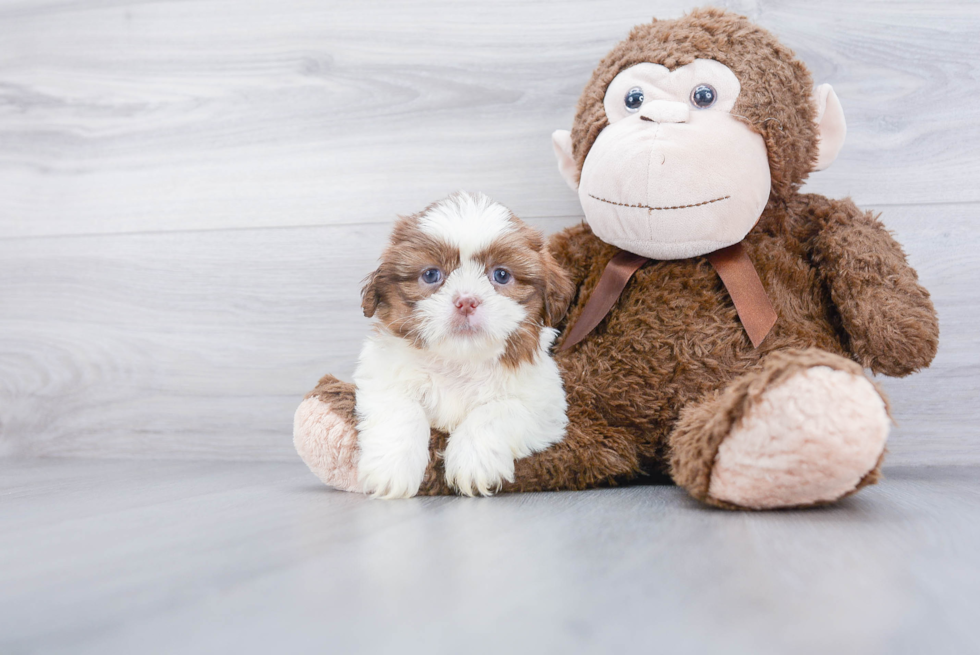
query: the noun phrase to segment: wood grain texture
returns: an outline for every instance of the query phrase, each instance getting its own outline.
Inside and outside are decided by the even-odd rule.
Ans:
[[[0,240],[0,407],[0,450],[4,455],[169,456],[239,459],[292,459],[291,416],[303,395],[328,371],[349,377],[368,325],[360,310],[360,282],[373,268],[389,231],[386,224],[309,228],[175,232],[151,234]],[[566,220],[534,220],[537,226],[550,231]]]
[[[577,96],[598,59],[638,21],[679,15],[691,2],[458,2],[436,0],[335,2],[289,0],[76,2],[9,0],[0,4],[0,457],[56,456],[291,460],[290,419],[298,400],[323,373],[350,374],[366,325],[358,306],[359,281],[373,266],[394,214],[413,212],[458,187],[486,191],[547,232],[579,220],[580,207],[557,173],[549,142],[552,129],[569,126]],[[937,301],[942,329],[941,352],[932,370],[905,380],[885,380],[899,421],[891,446],[893,463],[979,462],[980,318],[978,215],[980,208],[980,5],[974,2],[745,2],[722,2],[772,29],[809,64],[817,81],[834,83],[849,119],[848,141],[836,165],[812,178],[809,189],[882,209]]]
[[[299,400],[326,371],[349,378],[367,328],[359,306],[359,281],[373,268],[389,228],[385,224],[309,228],[202,231],[130,235],[0,240],[0,383],[0,445],[7,456],[155,457],[288,460],[295,457],[291,442],[291,416]],[[980,335],[975,328],[980,292],[978,285],[980,238],[973,227],[973,204],[887,209],[886,220],[906,246],[939,310],[942,334],[939,357],[929,371],[903,380],[882,380],[893,400],[899,425],[892,436],[890,461],[897,463],[980,462],[975,426],[980,424]],[[550,232],[574,219],[532,220],[532,224]]]
[[[516,212],[529,217],[578,214],[578,202],[556,174],[549,133],[569,126],[577,97],[598,59],[634,25],[656,14],[671,18],[700,3],[685,1],[593,3],[513,0],[467,3],[445,0],[313,2],[306,0],[251,0],[232,5],[215,0],[59,3],[18,0],[0,5],[0,237],[377,222],[462,187],[507,197]],[[977,201],[980,142],[980,5],[974,2],[763,2],[741,0],[719,3],[743,12],[773,30],[813,68],[816,81],[834,83],[849,119],[849,142],[836,166],[814,178],[815,187],[832,196],[852,195],[862,204]]]
[[[109,655],[139,653],[619,653],[633,652],[762,654],[890,653],[962,655],[980,652],[976,621],[980,608],[980,474],[978,467],[886,468],[887,482],[828,509],[769,513],[706,511],[674,487],[653,487],[501,496],[489,499],[425,498],[386,502],[324,489],[301,463],[128,462],[44,460],[18,462],[0,461],[0,648],[4,654],[60,653]]]

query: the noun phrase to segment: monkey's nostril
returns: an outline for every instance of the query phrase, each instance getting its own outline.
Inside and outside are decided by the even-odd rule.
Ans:
[[[644,104],[640,110],[641,118],[648,121],[660,124],[673,123],[684,123],[689,120],[690,112],[686,104],[681,102],[661,100],[654,100]]]

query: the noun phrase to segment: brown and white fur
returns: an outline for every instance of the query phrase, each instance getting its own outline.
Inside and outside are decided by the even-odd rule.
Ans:
[[[490,495],[505,481],[514,480],[514,461],[562,440],[567,425],[565,396],[559,371],[548,352],[558,333],[551,326],[563,317],[574,291],[570,280],[545,248],[541,235],[484,195],[459,192],[396,224],[378,269],[369,276],[363,290],[363,313],[375,318],[374,329],[365,342],[354,377],[359,438],[358,480],[364,491],[389,499],[416,495],[429,462],[430,428],[437,428],[451,434],[443,456],[447,482],[461,493]]]

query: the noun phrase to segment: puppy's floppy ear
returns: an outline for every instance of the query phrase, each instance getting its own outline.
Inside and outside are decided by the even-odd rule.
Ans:
[[[575,287],[570,277],[549,252],[546,247],[541,250],[541,259],[545,281],[544,304],[544,318],[546,326],[553,327],[558,324],[565,315],[575,294]]]
[[[378,289],[378,277],[381,271],[380,267],[367,276],[364,281],[361,293],[362,299],[361,307],[365,317],[369,318],[373,317],[378,307],[381,303],[382,299]]]

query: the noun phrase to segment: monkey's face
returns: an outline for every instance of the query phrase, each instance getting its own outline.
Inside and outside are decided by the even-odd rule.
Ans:
[[[677,259],[705,254],[740,241],[757,222],[768,201],[771,183],[767,149],[762,137],[731,112],[740,93],[740,82],[730,68],[714,60],[700,59],[671,71],[661,65],[644,62],[621,71],[607,87],[603,103],[608,123],[595,140],[584,161],[577,190],[590,227],[601,240],[632,252],[656,259]]]

